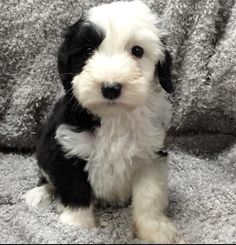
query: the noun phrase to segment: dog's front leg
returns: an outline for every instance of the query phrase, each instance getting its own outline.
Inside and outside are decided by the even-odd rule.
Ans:
[[[135,174],[133,186],[133,219],[135,232],[138,238],[145,241],[149,242],[158,243],[174,243],[176,235],[176,230],[174,224],[170,220],[164,213],[164,209],[165,209],[168,203],[167,190],[167,171],[168,173],[167,158],[165,157],[161,157],[154,162],[146,164],[139,168]]]
[[[50,163],[55,166],[51,169],[50,174],[51,180],[56,191],[58,197],[62,205],[61,207],[62,214],[60,215],[60,219],[63,223],[71,225],[77,225],[83,228],[92,228],[96,226],[93,208],[92,194],[92,190],[89,182],[88,181],[88,173],[84,169],[86,161],[76,157],[72,158],[66,158],[62,155],[58,154],[57,157],[53,163]]]

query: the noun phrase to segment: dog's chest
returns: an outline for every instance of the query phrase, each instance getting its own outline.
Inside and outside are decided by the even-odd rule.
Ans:
[[[96,197],[107,201],[111,203],[124,203],[131,197],[132,179],[134,172],[141,164],[148,164],[149,160],[156,158],[155,153],[162,148],[165,135],[165,131],[162,126],[163,122],[168,121],[169,117],[160,112],[167,112],[168,105],[157,100],[154,104],[141,108],[122,116],[111,118],[101,119],[101,127],[96,129],[94,135],[84,132],[79,133],[74,131],[69,125],[62,125],[57,129],[56,136],[57,140],[62,146],[67,157],[77,156],[87,160],[85,169],[88,173],[90,183]]]
[[[144,164],[148,159],[155,158],[155,152],[162,147],[163,139],[163,132],[158,125],[155,126],[152,118],[147,116],[143,111],[136,111],[135,113],[121,117],[101,120],[101,127],[96,130],[93,140],[93,149],[89,157],[89,160],[86,166],[86,170],[88,171],[90,183],[94,191],[95,196],[99,198],[104,199],[111,203],[116,202],[125,202],[131,197],[132,180],[132,176],[139,164]]]

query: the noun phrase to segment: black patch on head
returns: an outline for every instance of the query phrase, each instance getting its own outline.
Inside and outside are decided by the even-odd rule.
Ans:
[[[94,50],[98,48],[105,36],[104,32],[98,27],[94,24],[90,22],[83,19],[81,19],[69,27],[65,35],[65,39],[62,45],[59,50],[58,55],[58,68],[59,74],[64,86],[65,90],[68,91],[71,87],[71,82],[74,76],[80,73],[85,64],[89,57],[93,54]]]
[[[58,104],[58,111],[54,115],[58,124],[65,123],[70,125],[77,126],[79,130],[86,130],[93,131],[97,127],[101,125],[99,119],[94,120],[94,115],[80,105],[79,101],[74,97],[72,89],[72,83],[73,77],[81,72],[86,62],[89,58],[102,42],[105,36],[102,30],[94,24],[82,18],[74,24],[68,28],[64,36],[64,41],[58,52],[58,70],[66,93],[63,99]],[[60,116],[56,116],[57,113]]]
[[[169,52],[166,49],[165,52],[165,57],[163,61],[161,63],[160,60],[156,66],[155,75],[158,76],[159,80],[160,83],[162,87],[166,92],[170,93],[174,91],[173,84],[172,85],[171,75],[172,59]]]

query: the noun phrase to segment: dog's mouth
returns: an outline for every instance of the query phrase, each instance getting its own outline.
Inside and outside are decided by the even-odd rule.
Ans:
[[[117,117],[128,113],[134,109],[135,109],[134,106],[131,106],[121,102],[122,101],[111,100],[113,101],[105,101],[101,102],[100,100],[100,103],[92,104],[87,105],[87,108],[93,113],[99,116],[100,117]]]
[[[116,106],[120,104],[118,101],[108,101],[107,100],[106,105],[110,107],[111,106]]]

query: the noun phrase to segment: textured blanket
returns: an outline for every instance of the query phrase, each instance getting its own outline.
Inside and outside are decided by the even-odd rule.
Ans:
[[[170,203],[168,212],[176,224],[181,237],[185,242],[200,243],[236,243],[236,186],[235,182],[236,172],[236,52],[236,0],[146,0],[147,4],[156,12],[161,24],[168,32],[166,43],[173,57],[173,80],[177,90],[169,97],[174,107],[174,114],[167,144],[170,150],[170,175],[169,180]],[[96,210],[100,227],[89,231],[65,226],[59,222],[52,203],[47,210],[28,208],[22,200],[22,194],[37,184],[37,170],[35,156],[6,152],[6,145],[12,151],[24,148],[29,149],[37,144],[37,140],[47,116],[56,100],[63,93],[56,68],[56,55],[64,28],[78,19],[84,10],[103,2],[111,2],[111,0],[39,0],[0,0],[0,150],[0,222],[0,243],[140,243],[133,238],[130,208]]]

